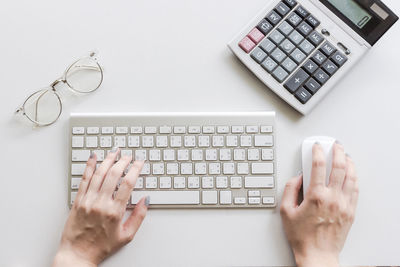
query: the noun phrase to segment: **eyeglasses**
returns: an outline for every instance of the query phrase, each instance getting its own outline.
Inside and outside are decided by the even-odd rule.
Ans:
[[[99,88],[103,80],[103,70],[97,60],[97,56],[95,52],[91,52],[88,57],[84,57],[76,61],[69,66],[64,73],[61,78],[57,79],[47,87],[37,91],[27,97],[22,106],[17,109],[15,113],[24,115],[27,118],[37,126],[47,126],[53,124],[60,117],[62,110],[62,102],[60,96],[55,87],[59,84],[62,83],[66,84],[73,92],[84,94],[93,92]]]

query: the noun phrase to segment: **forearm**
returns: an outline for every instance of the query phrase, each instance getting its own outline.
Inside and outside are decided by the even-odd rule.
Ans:
[[[80,258],[75,255],[74,253],[66,251],[58,251],[55,257],[53,262],[52,267],[68,267],[72,266],[77,267],[97,267],[97,265]]]
[[[318,255],[318,253],[315,253],[315,254],[311,256],[295,255],[296,265],[299,267],[339,267],[339,261],[337,257],[328,256],[324,255]]]

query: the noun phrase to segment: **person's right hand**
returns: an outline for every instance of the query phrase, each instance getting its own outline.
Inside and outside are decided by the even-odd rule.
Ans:
[[[329,184],[326,186],[326,166],[324,153],[320,144],[315,144],[313,148],[313,158],[311,179],[309,188],[302,203],[298,205],[298,197],[302,182],[302,176],[295,177],[287,183],[284,192],[280,209],[284,227],[286,234],[293,251],[297,265],[310,267],[317,266],[339,266],[339,255],[344,245],[348,233],[354,220],[358,197],[359,190],[357,177],[352,159],[344,153],[344,149],[342,145],[336,143],[333,148],[333,157],[332,170],[329,179]]]

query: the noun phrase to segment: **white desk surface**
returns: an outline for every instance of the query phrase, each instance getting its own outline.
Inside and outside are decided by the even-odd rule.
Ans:
[[[400,183],[398,151],[400,147],[399,62],[400,23],[396,24],[351,72],[309,116],[302,117],[262,84],[229,51],[226,44],[267,2],[262,0],[244,1],[237,0],[115,1],[56,1],[52,0],[40,1],[16,0],[4,2],[0,10],[1,40],[0,75],[2,98],[0,117],[1,138],[0,221],[0,266],[20,267],[31,266],[49,266],[57,248],[63,225],[68,215],[67,196],[68,117],[70,112],[185,111],[246,111],[275,110],[277,114],[277,145],[279,198],[286,181],[300,170],[300,144],[305,137],[317,134],[334,136],[342,142],[357,164],[361,191],[357,217],[341,257],[343,265],[400,265],[399,243],[400,237],[399,187]],[[247,266],[293,265],[293,259],[282,229],[280,214],[277,210],[151,210],[133,242],[106,261],[102,266]],[[50,83],[75,59],[93,48],[98,49],[105,71],[105,80],[100,90],[89,96],[67,98],[61,118],[54,126],[33,130],[13,119],[13,111],[32,91]],[[387,5],[400,15],[400,1],[385,0]]]

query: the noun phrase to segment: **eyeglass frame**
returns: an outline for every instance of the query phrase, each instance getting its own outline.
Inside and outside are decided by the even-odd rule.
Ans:
[[[98,54],[95,52],[90,52],[88,56],[82,57],[78,59],[68,66],[60,78],[57,79],[48,86],[51,87],[46,90],[46,88],[38,90],[34,92],[26,98],[22,105],[15,111],[15,114],[20,114],[25,116],[26,118],[37,126],[41,127],[48,126],[54,124],[58,120],[61,115],[63,108],[62,101],[55,87],[57,85],[60,83],[66,84],[73,92],[81,94],[88,94],[93,92],[97,90],[101,85],[104,79],[104,71],[101,65],[100,65],[96,56]],[[101,77],[100,81],[97,87],[91,91],[85,92],[80,91],[74,88],[68,81],[66,75],[76,63],[86,58],[90,58],[95,62],[98,67],[100,71]],[[50,90],[52,90],[60,104],[60,109],[58,114],[56,118],[52,122],[48,123],[42,124],[37,121],[35,121],[28,116],[25,112],[25,105],[30,98],[34,95],[41,91],[44,91],[38,98],[35,102],[36,102],[35,116],[37,119],[37,112],[38,102],[43,95]],[[91,66],[85,66],[90,67]]]

